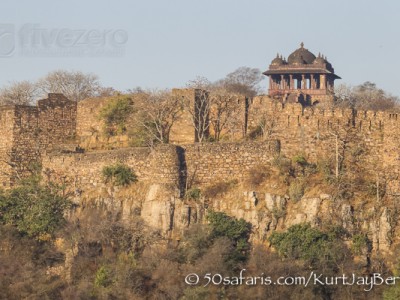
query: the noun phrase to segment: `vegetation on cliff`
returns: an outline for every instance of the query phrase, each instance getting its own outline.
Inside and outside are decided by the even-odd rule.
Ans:
[[[366,142],[383,140],[382,135],[364,140],[356,132],[358,128],[350,119],[327,120],[327,124],[317,123],[315,132],[307,138],[307,126],[301,127],[299,114],[293,131],[302,149],[292,157],[285,157],[281,152],[281,142],[277,141],[276,116],[251,119],[253,128],[246,134],[239,115],[249,117],[247,106],[240,107],[239,103],[249,104],[249,99],[257,94],[260,73],[257,69],[241,68],[214,84],[202,79],[192,82],[191,87],[200,89],[199,103],[185,102],[178,96],[165,91],[137,91],[131,95],[113,95],[100,110],[99,121],[103,122],[107,139],[120,135],[129,136],[131,146],[151,146],[170,142],[171,127],[182,117],[182,110],[188,110],[186,122],[191,123],[198,142],[234,140],[239,128],[241,139],[267,139],[271,160],[266,163],[257,160],[264,152],[240,153],[240,162],[248,165],[233,165],[233,159],[211,151],[204,161],[219,156],[215,166],[197,169],[189,174],[190,166],[182,151],[173,165],[180,165],[170,173],[179,176],[179,188],[186,187],[180,198],[171,192],[160,210],[160,223],[169,218],[166,232],[158,228],[150,228],[139,216],[144,203],[124,211],[109,209],[126,198],[114,198],[115,190],[122,190],[128,199],[138,177],[127,164],[111,162],[96,171],[100,178],[94,184],[92,168],[85,180],[90,181],[93,189],[105,189],[109,193],[101,195],[98,206],[81,201],[79,217],[72,211],[71,195],[82,201],[78,176],[71,180],[71,193],[66,192],[66,186],[41,181],[35,176],[0,194],[0,288],[5,298],[60,299],[279,299],[321,299],[364,298],[363,287],[350,287],[317,285],[307,288],[300,286],[235,286],[212,284],[204,288],[204,281],[191,285],[184,281],[187,274],[197,274],[201,280],[209,273],[217,279],[237,275],[242,269],[250,276],[276,275],[307,276],[310,270],[332,276],[341,272],[365,274],[377,271],[390,275],[392,271],[379,256],[371,262],[371,231],[380,229],[372,228],[366,213],[357,219],[349,213],[351,226],[347,226],[337,209],[328,218],[315,218],[312,224],[305,222],[290,226],[285,225],[287,214],[283,202],[300,205],[306,196],[320,197],[322,191],[329,193],[329,206],[352,209],[356,201],[361,211],[369,204],[370,214],[381,221],[379,213],[381,202],[386,200],[386,174],[367,152]],[[337,106],[341,108],[372,109],[396,109],[396,99],[368,83],[341,94]],[[236,218],[215,209],[229,208],[230,202],[223,203],[225,194],[231,193],[238,200],[244,186],[252,201]],[[283,196],[278,206],[276,200],[268,211],[266,202],[251,211],[259,201],[255,193],[267,186]],[[81,78],[76,74],[57,72],[47,78],[47,90],[64,78],[88,80],[97,88],[96,77]],[[228,174],[222,181],[213,180],[207,187],[196,181],[198,173],[206,178],[213,167]],[[316,141],[328,146],[325,155],[312,163],[305,158]],[[76,102],[86,95],[100,95],[91,90],[74,90],[74,83],[68,91]],[[388,203],[388,222],[397,223],[397,203]],[[187,204],[188,220],[176,219],[178,204]],[[8,89],[0,95],[5,103],[13,103],[15,89]],[[281,135],[288,133],[292,116],[285,116]],[[399,292],[395,287],[385,291],[384,296],[392,300]],[[380,298],[384,287],[380,286],[368,294]],[[31,84],[22,84],[14,87],[30,93]],[[195,218],[189,214],[193,206],[200,209]],[[251,212],[252,224],[240,217]],[[238,170],[243,173],[240,180],[230,174]],[[341,131],[334,126],[344,120],[346,124]],[[184,221],[191,225],[171,228]],[[20,103],[33,101],[29,94]],[[142,190],[149,194],[156,194],[155,189]],[[382,240],[392,238],[393,232],[389,232]],[[269,217],[268,225],[258,221]],[[193,178],[193,185],[187,183],[190,174]],[[324,137],[320,132],[322,127],[327,128]],[[143,162],[143,168],[150,168],[149,162]],[[133,95],[144,98],[133,102]],[[271,233],[279,224],[281,230]],[[281,137],[289,146],[291,141]],[[85,163],[79,159],[75,166]],[[197,147],[197,154],[205,148]],[[359,129],[366,124],[360,121]]]
[[[116,96],[108,102],[101,110],[99,115],[100,119],[104,120],[105,127],[104,130],[105,134],[110,136],[124,133],[126,130],[126,124],[127,120],[133,111],[132,99],[127,96]]]
[[[131,168],[123,164],[119,163],[112,165],[104,166],[102,170],[102,175],[104,176],[105,182],[110,182],[117,186],[125,186],[137,181],[137,177],[134,172]]]
[[[25,180],[18,186],[10,190],[1,192],[0,197],[0,221],[6,224],[15,226],[19,232],[40,240],[50,239],[61,226],[65,223],[64,214],[72,204],[68,198],[62,192],[62,188],[54,184],[45,185],[41,184],[38,178],[34,176]]]

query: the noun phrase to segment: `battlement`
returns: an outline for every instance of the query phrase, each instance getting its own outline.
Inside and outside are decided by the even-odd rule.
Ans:
[[[155,168],[154,160],[161,166],[165,164],[162,159],[144,158],[142,151],[132,149],[131,156],[136,157],[139,152],[138,161],[143,160],[150,162],[143,166],[133,158],[132,165],[149,178],[151,173],[157,174],[171,182],[182,171],[171,170],[173,164],[175,169],[187,165],[186,174],[196,174],[199,181],[205,183],[229,177],[242,178],[247,170],[259,163],[267,163],[272,156],[280,153],[288,157],[292,157],[300,153],[311,161],[332,156],[336,137],[348,147],[362,147],[368,155],[370,162],[380,162],[381,167],[396,173],[400,173],[400,119],[397,113],[378,111],[358,111],[350,109],[323,109],[316,107],[305,107],[298,103],[282,103],[265,96],[259,96],[252,99],[238,99],[239,107],[237,113],[238,119],[236,131],[244,135],[256,130],[262,120],[265,131],[262,143],[255,143],[233,137],[231,143],[193,144],[195,132],[190,117],[187,113],[173,126],[171,140],[176,146],[159,149],[168,152],[170,162],[163,170]],[[101,132],[103,125],[98,115],[102,107],[108,103],[108,98],[84,100],[78,103],[69,100],[61,94],[50,94],[47,99],[40,100],[36,106],[0,106],[0,132],[2,139],[0,146],[1,172],[0,179],[4,187],[14,183],[16,177],[26,173],[31,163],[38,162],[56,168],[55,161],[61,165],[59,158],[63,161],[69,157],[102,161],[111,161],[114,154],[78,154],[74,155],[75,149],[80,149],[79,144],[86,139],[95,137],[92,132]],[[196,90],[173,90],[173,94],[184,96],[189,101],[196,102]],[[71,147],[57,158],[57,154],[51,154],[51,149],[65,148],[69,141]],[[138,96],[133,103],[138,110],[142,104],[143,99]],[[183,154],[186,161],[181,161]],[[161,154],[155,157],[162,158]]]

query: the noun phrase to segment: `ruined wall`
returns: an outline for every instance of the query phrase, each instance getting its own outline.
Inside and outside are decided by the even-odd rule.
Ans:
[[[288,104],[284,105],[276,101],[272,101],[267,97],[258,97],[248,104],[248,128],[254,128],[261,119],[265,119],[267,129],[265,140],[257,142],[186,144],[170,148],[175,162],[171,174],[179,174],[180,185],[193,180],[200,184],[208,184],[219,181],[245,178],[254,166],[270,162],[278,153],[290,158],[300,154],[305,156],[309,161],[317,162],[322,159],[332,158],[335,154],[336,135],[341,147],[345,147],[347,151],[353,151],[358,148],[363,150],[368,163],[371,169],[379,167],[380,172],[399,174],[400,170],[398,161],[400,156],[400,133],[397,115],[384,112],[357,112],[349,109],[341,110],[324,110],[316,108],[304,108],[299,104]],[[85,160],[90,158],[92,165],[98,158],[100,163],[114,161],[112,151],[103,153],[71,154],[71,157],[78,157]],[[135,163],[143,158],[134,158],[136,151],[132,150],[131,160],[127,159],[132,167],[142,174],[141,166]],[[147,174],[153,174],[154,180],[160,174],[160,180],[167,175],[155,168],[151,168],[146,164]],[[153,156],[160,157],[158,152],[165,148],[155,148]],[[78,116],[84,123],[83,112],[78,112]],[[87,102],[95,106],[95,101]],[[96,166],[97,174],[101,168]],[[86,103],[85,106],[88,110],[90,106]],[[86,122],[86,129],[91,122]],[[164,166],[172,166],[169,164],[160,164]],[[83,132],[81,127],[77,132]]]
[[[94,98],[86,99],[78,103],[77,114],[77,140],[81,147],[88,150],[110,149],[115,148],[127,147],[134,143],[132,137],[129,137],[129,131],[133,131],[137,130],[139,126],[136,117],[146,105],[148,95],[144,93],[137,93],[128,96],[132,99],[134,112],[126,122],[127,132],[113,136],[106,136],[104,133],[104,122],[99,116],[102,109],[116,97]],[[187,107],[191,107],[192,113],[196,108],[195,103],[199,101],[206,95],[206,91],[198,89],[171,89],[172,96],[181,98],[183,102],[183,110],[181,116],[174,124],[171,129],[170,136],[170,143],[178,145],[195,143],[196,138],[196,134],[192,116]],[[230,126],[229,131],[226,127],[222,134],[227,136],[229,140],[238,140],[244,137],[246,113],[245,99],[240,99],[236,107],[237,112],[233,116],[235,126]],[[213,134],[211,126],[205,130],[208,131],[206,135]],[[129,139],[133,142],[131,144]]]
[[[299,104],[285,104],[260,96],[249,102],[241,101],[240,119],[244,120],[238,123],[238,132],[243,130],[243,125],[247,124],[248,131],[256,128],[264,120],[265,132],[264,140],[259,142],[248,142],[209,144],[186,144],[182,147],[172,145],[167,156],[174,160],[174,164],[159,162],[160,166],[167,167],[164,171],[146,165],[147,174],[153,174],[152,178],[164,178],[168,172],[177,176],[178,185],[186,184],[186,180],[196,177],[197,182],[207,184],[217,180],[223,180],[231,178],[243,178],[250,169],[258,164],[267,163],[278,151],[289,158],[301,154],[313,162],[335,156],[336,135],[341,147],[348,149],[362,149],[371,168],[379,168],[380,172],[399,174],[400,142],[399,115],[386,112],[355,111],[347,109],[343,110],[326,110],[310,107],[304,108]],[[40,100],[36,107],[22,106],[1,107],[0,112],[2,143],[0,147],[0,156],[5,174],[8,167],[4,162],[10,157],[13,162],[21,163],[26,166],[33,161],[40,161],[42,152],[69,141],[76,135],[80,143],[84,140],[98,144],[99,135],[94,133],[102,130],[103,123],[98,117],[99,110],[108,102],[109,98],[101,99],[90,99],[80,102],[77,107],[75,102],[70,101],[60,94],[50,94],[48,99]],[[113,157],[113,152],[94,152],[83,154],[71,154],[71,157],[62,156],[62,160],[89,160],[92,165],[97,164],[96,159],[104,163],[119,160],[124,162],[125,158]],[[194,137],[194,128],[184,119],[185,124],[176,124],[173,129],[182,133],[182,140]],[[133,151],[128,160],[140,175],[142,166],[135,161],[147,160],[142,157],[135,158],[135,150],[128,150]],[[138,96],[134,101],[135,108],[140,109],[140,105],[145,105],[145,101]],[[174,93],[192,94],[194,102],[195,94],[193,90],[175,90]],[[52,160],[48,160],[49,166],[57,168],[51,161],[59,162],[57,156],[53,153]],[[127,136],[125,141],[119,140],[116,149],[127,145]],[[163,157],[159,150],[163,147],[154,149],[154,157]],[[3,183],[7,182],[7,175],[1,175]],[[181,138],[175,135],[175,142]],[[95,167],[98,172],[102,167]]]
[[[249,123],[255,126],[260,118],[264,115],[267,129],[265,139],[276,139],[280,141],[282,153],[289,157],[301,154],[314,161],[334,155],[337,135],[341,148],[362,148],[370,164],[378,163],[384,168],[388,168],[392,171],[399,172],[400,122],[397,114],[387,112],[357,111],[346,109],[326,110],[309,107],[304,108],[299,104],[288,104],[284,105],[267,97],[259,97],[254,99],[249,114],[250,118]]]
[[[22,176],[26,175],[31,165],[36,162],[40,162],[41,138],[41,133],[38,116],[39,112],[37,107],[25,106],[15,106],[14,110],[14,114],[13,139],[11,153],[11,160],[14,165],[15,163],[15,170],[18,172],[18,176]],[[11,182],[14,182],[16,178],[12,177]]]
[[[184,146],[186,163],[187,168],[188,180],[196,184],[209,184],[221,181],[227,181],[235,179],[240,180],[246,178],[253,168],[267,163],[271,161],[277,153],[274,142],[264,142],[230,143],[195,144]]]
[[[96,133],[100,133],[103,129],[104,123],[99,117],[99,113],[104,106],[109,102],[109,98],[90,98],[79,102],[77,105],[77,125],[76,132],[78,137],[82,139],[93,136]]]
[[[13,136],[14,130],[13,132],[14,116],[14,106],[4,106],[0,108],[0,134],[1,138],[0,147],[0,178],[1,186],[5,187],[10,184],[10,179],[11,169],[10,165],[5,162],[9,162],[12,146],[13,140]]]
[[[111,149],[122,148],[131,146],[131,141],[130,137],[134,131],[139,129],[136,118],[141,112],[146,104],[147,95],[144,93],[134,93],[136,94],[125,95],[122,97],[129,97],[132,101],[133,112],[125,122],[126,128],[126,132],[111,136],[107,135],[105,131],[105,122],[100,116],[102,109],[121,96],[115,96],[99,98],[90,98],[80,101],[77,108],[77,121],[76,125],[77,141],[81,147],[87,150],[92,150]]]
[[[183,190],[186,186],[186,182],[191,181],[195,184],[203,185],[236,179],[244,179],[254,167],[270,162],[276,153],[273,142],[250,142],[248,143],[222,143],[185,145],[184,147],[169,145],[158,146],[152,150],[148,148],[129,148],[114,150],[104,150],[85,153],[50,153],[43,157],[43,168],[53,170],[58,174],[67,175],[82,187],[102,185],[104,180],[101,174],[102,167],[119,162],[124,163],[134,170],[140,181],[148,181],[152,183],[163,183],[172,185]]]
[[[74,187],[84,190],[89,187],[104,186],[104,179],[102,175],[102,168],[117,163],[122,163],[132,168],[140,181],[144,181],[174,185],[179,185],[180,167],[180,163],[178,159],[177,147],[170,145],[162,145],[153,150],[149,148],[128,148],[113,150],[101,150],[84,153],[63,153],[57,152],[49,153],[43,157],[42,164],[45,171],[47,169],[52,171],[59,176],[66,176],[73,180]]]
[[[195,139],[195,130],[193,125],[192,116],[189,112],[185,109],[182,114],[180,119],[176,121],[171,129],[170,136],[170,142],[174,144],[187,144],[194,143]],[[183,101],[188,101],[187,105],[191,105],[194,109],[194,104],[196,100],[196,90],[192,89],[173,89],[172,94],[177,97],[181,97]]]
[[[61,94],[49,94],[48,99],[39,100],[37,106],[26,106],[20,105],[1,107],[0,112],[2,125],[0,131],[2,138],[2,142],[0,148],[0,159],[3,172],[0,178],[3,186],[8,186],[14,183],[17,177],[28,174],[32,164],[41,162],[41,153],[57,145],[67,142],[75,137],[76,123],[76,102],[70,101]],[[14,166],[12,171],[10,165]]]
[[[62,94],[49,93],[48,99],[39,100],[37,106],[39,115],[38,116],[38,123],[40,130],[40,137],[43,150],[44,149],[49,149],[61,143],[66,143],[74,141],[76,134],[76,126],[77,104],[75,101],[70,101]]]

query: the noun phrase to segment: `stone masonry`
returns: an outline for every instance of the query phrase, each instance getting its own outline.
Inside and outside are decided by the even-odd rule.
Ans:
[[[282,103],[265,96],[260,96],[245,102],[242,115],[245,119],[240,126],[246,125],[244,132],[256,127],[262,116],[268,128],[262,140],[255,142],[246,141],[197,144],[193,143],[157,146],[153,149],[143,148],[124,148],[113,150],[92,150],[81,154],[72,147],[70,151],[59,151],[68,142],[73,146],[93,130],[100,130],[99,120],[96,115],[99,109],[107,100],[101,100],[98,106],[95,99],[83,100],[78,105],[59,94],[50,94],[48,99],[40,100],[37,106],[4,106],[0,108],[0,116],[2,141],[0,145],[1,171],[0,178],[3,186],[12,185],[18,175],[24,174],[32,163],[41,163],[44,170],[49,169],[73,178],[74,182],[82,187],[101,183],[101,166],[115,162],[124,162],[133,168],[140,179],[174,185],[182,189],[194,178],[200,184],[209,184],[219,181],[244,178],[251,169],[261,164],[266,164],[279,154],[289,158],[301,154],[311,162],[334,155],[336,139],[347,149],[361,148],[366,152],[367,163],[371,168],[394,178],[400,174],[399,162],[400,156],[400,120],[397,114],[386,112],[358,111],[349,109],[341,110],[325,110],[314,107],[304,107],[297,103]],[[193,137],[194,131],[190,129],[189,136],[179,138],[188,141]],[[180,123],[175,132],[185,125],[189,128],[189,124]]]
[[[2,139],[0,147],[0,167],[2,171],[0,175],[0,179],[4,187],[10,186],[14,183],[16,178],[26,175],[29,170],[36,163],[41,164],[41,156],[45,154],[47,150],[59,145],[75,139],[76,131],[76,102],[69,100],[61,94],[49,94],[47,99],[39,100],[36,106],[23,106],[19,105],[11,106],[4,106],[0,108],[1,127],[0,132]]]

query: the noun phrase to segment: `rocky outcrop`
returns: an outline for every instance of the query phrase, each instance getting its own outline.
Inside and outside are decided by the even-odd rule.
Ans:
[[[104,209],[118,212],[124,222],[129,223],[133,216],[140,216],[149,227],[157,231],[166,238],[179,240],[184,230],[195,223],[205,223],[208,210],[222,211],[231,216],[244,219],[252,224],[252,241],[260,243],[267,242],[267,238],[275,231],[284,231],[291,226],[302,223],[309,223],[313,226],[319,226],[323,224],[335,224],[345,229],[350,236],[354,234],[366,234],[372,245],[372,250],[367,254],[388,254],[391,250],[391,246],[396,243],[394,215],[391,209],[383,204],[377,208],[355,209],[355,204],[350,202],[343,202],[333,199],[330,195],[322,193],[318,196],[309,197],[305,196],[296,202],[287,195],[260,191],[244,191],[236,187],[225,193],[208,199],[201,197],[197,200],[190,200],[180,197],[179,189],[163,183],[137,183],[128,188],[101,187],[84,193],[75,199],[82,206],[87,206],[89,202]],[[351,244],[351,237],[347,243]]]

